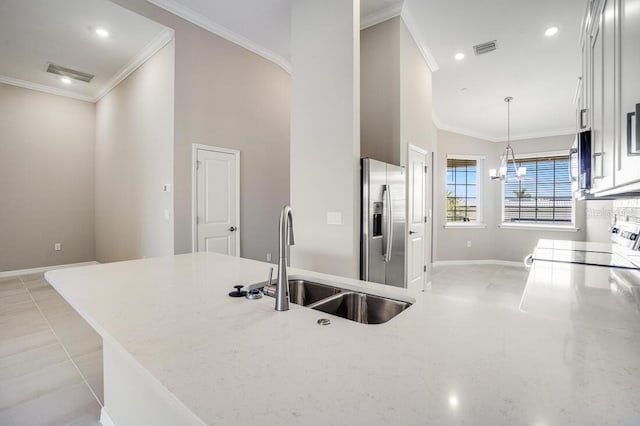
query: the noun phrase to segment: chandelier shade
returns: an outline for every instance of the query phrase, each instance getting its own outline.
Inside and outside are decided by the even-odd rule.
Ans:
[[[501,156],[498,168],[493,168],[489,170],[490,178],[493,180],[503,181],[510,180],[523,180],[526,176],[526,167],[521,167],[516,163],[514,151],[510,144],[510,104],[514,97],[507,97],[503,100],[507,103],[507,145]],[[509,171],[509,164],[511,164],[513,172]]]

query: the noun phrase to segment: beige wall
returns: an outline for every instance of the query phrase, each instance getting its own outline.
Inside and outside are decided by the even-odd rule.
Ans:
[[[400,165],[400,32],[401,18],[393,18],[368,28],[361,32],[361,157],[367,157],[393,164]]]
[[[403,21],[401,20],[400,31],[401,52],[400,73],[400,95],[401,111],[400,118],[401,144],[400,149],[401,165],[406,165],[409,143],[431,152],[433,151],[433,132],[434,126],[432,120],[432,73],[413,38]]]
[[[173,222],[171,218],[173,207],[172,193],[163,193],[163,184],[173,184],[174,46],[173,41],[157,53],[98,102],[96,106],[96,224],[96,259],[101,262],[107,262],[173,254]]]
[[[434,127],[432,121],[432,74],[412,36],[401,18],[396,17],[361,31],[361,58],[361,111],[361,155],[397,165],[405,165],[407,160],[408,145],[413,144],[432,153],[434,144]]]
[[[175,132],[174,161],[175,253],[191,252],[192,243],[191,148],[194,143],[237,149],[241,151],[241,256],[264,261],[268,251],[277,257],[277,219],[281,207],[289,202],[289,153],[290,77],[288,73],[273,63],[249,51],[142,0],[115,0],[118,4],[175,30]]]
[[[292,64],[291,131],[291,203],[294,215],[296,243],[291,250],[291,264],[297,267],[354,278],[359,276],[360,199],[359,192],[360,122],[360,76],[359,13],[352,0],[296,0],[292,7],[292,24],[291,39]],[[327,224],[327,215],[330,211],[341,213],[341,224]]]
[[[0,271],[6,271],[80,262],[94,260],[94,176],[95,104],[11,86],[0,83]],[[62,244],[62,251],[54,251],[54,245],[57,241]]]
[[[498,226],[501,220],[501,184],[489,180],[488,169],[496,166],[500,155],[507,143],[496,143],[446,131],[438,131],[437,143],[435,189],[435,199],[437,204],[435,210],[435,261],[464,260],[486,260],[493,259],[518,262],[531,253],[539,238],[575,240],[585,240],[585,202],[576,202],[576,221],[579,232],[504,229]],[[487,227],[479,229],[457,229],[443,228],[446,221],[446,154],[470,154],[487,156],[482,173],[484,222]],[[568,151],[574,138],[573,134],[563,136],[523,140],[511,142],[516,155],[521,154],[554,151]],[[471,248],[467,247],[467,241],[471,241]]]

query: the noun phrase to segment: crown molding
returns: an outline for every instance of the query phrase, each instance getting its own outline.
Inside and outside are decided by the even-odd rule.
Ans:
[[[287,73],[291,73],[291,65],[289,61],[276,53],[259,45],[248,39],[214,22],[203,15],[172,0],[146,0],[146,1],[171,13],[182,18],[191,23],[234,43],[274,63],[284,69]]]
[[[138,52],[130,62],[120,69],[116,75],[100,90],[96,96],[91,96],[83,95],[67,90],[38,83],[31,82],[2,75],[0,75],[0,83],[3,83],[15,86],[47,93],[93,103],[97,102],[131,74],[161,49],[173,40],[174,34],[173,29],[165,28],[149,43],[139,52]]]
[[[560,136],[575,135],[576,131],[575,127],[570,127],[572,128],[555,129],[537,132],[518,134],[511,137],[511,142],[515,141],[522,140],[542,138]],[[506,139],[501,138],[498,142],[506,142]]]
[[[486,134],[479,133],[475,131],[444,123],[434,114],[432,115],[433,122],[437,129],[467,136],[486,141],[497,143],[505,143],[507,139],[500,137],[497,138]],[[517,134],[511,137],[510,141],[514,141],[561,136],[574,135],[576,131],[575,128],[563,128],[537,132]]]
[[[405,2],[400,15],[413,39],[418,47],[428,66],[433,73],[439,70],[439,66],[435,58],[431,53],[430,49],[429,49],[424,37],[419,29],[419,27],[416,23],[410,10]]]
[[[492,142],[500,142],[500,140],[487,135],[483,134],[464,128],[449,125],[443,122],[433,112],[432,117],[433,122],[437,129],[449,132],[471,137],[482,140]]]
[[[89,102],[95,102],[94,97],[79,94],[71,91],[36,83],[18,79],[2,75],[0,75],[0,83],[2,83],[14,86],[37,91],[74,99]]]
[[[395,17],[400,16],[402,9],[402,3],[397,4],[393,4],[389,6],[374,12],[362,17],[360,23],[360,29],[363,30],[370,27],[378,24]]]
[[[131,61],[119,70],[106,84],[97,94],[93,101],[96,102],[100,100],[114,88],[142,65],[149,59],[174,39],[174,30],[165,27],[156,37],[134,56]]]

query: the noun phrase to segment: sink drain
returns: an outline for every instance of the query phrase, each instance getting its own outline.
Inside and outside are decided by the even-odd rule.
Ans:
[[[331,323],[330,319],[324,318],[322,318],[317,320],[317,324],[327,326],[325,325],[330,325]]]

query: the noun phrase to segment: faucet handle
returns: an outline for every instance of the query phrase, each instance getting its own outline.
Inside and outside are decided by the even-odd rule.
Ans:
[[[271,290],[272,283],[272,279],[274,268],[272,267],[270,267],[267,280],[263,290],[264,294],[269,294]]]

